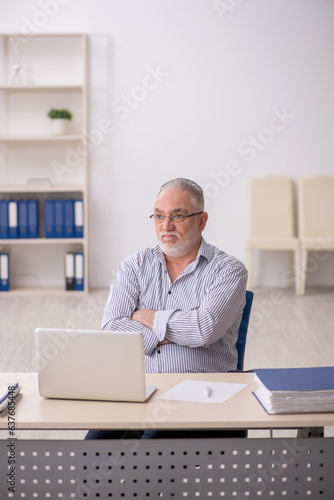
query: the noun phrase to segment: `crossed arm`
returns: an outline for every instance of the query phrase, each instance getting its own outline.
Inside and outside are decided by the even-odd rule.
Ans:
[[[245,294],[247,279],[247,273],[242,267],[232,266],[225,271],[215,274],[213,281],[195,309],[185,311],[177,308],[170,310],[137,309],[140,297],[140,287],[136,276],[132,269],[124,262],[120,267],[115,283],[111,287],[103,318],[102,329],[107,330],[140,331],[143,335],[145,354],[150,355],[158,345],[173,343],[190,347],[197,347],[212,344],[224,335],[241,314],[245,303]]]

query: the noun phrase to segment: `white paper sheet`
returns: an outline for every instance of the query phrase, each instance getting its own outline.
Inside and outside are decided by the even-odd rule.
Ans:
[[[248,385],[246,384],[217,382],[201,381],[185,380],[179,384],[157,397],[157,399],[166,399],[193,402],[216,403],[222,403],[232,397]]]

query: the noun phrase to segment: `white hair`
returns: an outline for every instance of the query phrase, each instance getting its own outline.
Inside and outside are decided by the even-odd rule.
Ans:
[[[158,196],[164,191],[173,190],[181,191],[185,190],[190,192],[195,206],[197,210],[204,211],[204,197],[202,188],[197,184],[193,181],[185,178],[176,178],[165,183],[161,186],[159,191]]]

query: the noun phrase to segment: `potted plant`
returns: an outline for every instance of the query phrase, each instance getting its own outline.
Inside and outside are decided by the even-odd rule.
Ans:
[[[51,108],[47,115],[51,120],[52,134],[57,135],[61,135],[66,133],[67,124],[69,120],[71,120],[73,116],[71,112],[69,110],[65,109],[59,109]]]

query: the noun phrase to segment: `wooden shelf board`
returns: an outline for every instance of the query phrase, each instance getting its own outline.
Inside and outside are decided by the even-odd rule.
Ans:
[[[78,244],[82,245],[87,242],[85,238],[12,238],[14,239],[9,238],[0,239],[0,246],[19,245],[39,245],[70,244]]]
[[[49,91],[81,91],[84,87],[80,84],[75,84],[53,85],[0,85],[0,90],[7,91],[42,91],[40,90]]]
[[[55,185],[39,184],[41,185],[31,183],[30,185],[24,186],[1,186],[0,191],[0,195],[6,193],[10,194],[21,193],[48,193],[52,192],[56,193],[71,192],[81,192],[81,193],[85,191],[85,187],[82,185]]]
[[[65,135],[16,135],[18,136],[10,135],[0,135],[0,142],[6,142],[39,141],[43,142],[44,141],[58,142],[63,141],[79,141],[83,140],[84,136],[79,134],[67,134],[69,135],[63,134]]]
[[[88,292],[88,290],[78,291],[75,290],[71,291],[64,290],[66,289],[62,287],[44,287],[18,287],[16,288],[14,287],[10,290],[6,292],[0,292],[0,301],[2,297],[16,295],[29,295],[33,294],[35,295],[39,294],[43,295],[48,294],[52,295],[53,294],[62,295],[66,294],[67,295],[71,295],[84,294]]]

